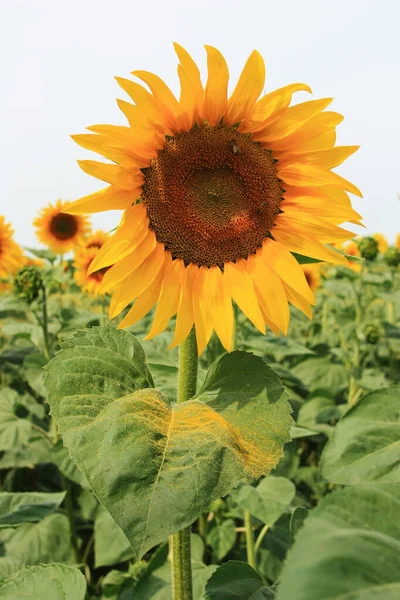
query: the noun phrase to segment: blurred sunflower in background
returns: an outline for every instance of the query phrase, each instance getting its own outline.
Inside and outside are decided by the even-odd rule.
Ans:
[[[0,292],[3,292],[10,288],[9,282],[7,281],[9,276],[14,274],[23,266],[25,258],[20,247],[12,238],[14,232],[10,224],[6,222],[4,216],[0,216]]]
[[[361,256],[357,241],[353,240],[349,240],[351,241],[345,242],[342,246],[342,250],[348,255],[356,257],[360,257]],[[353,271],[357,272],[361,271],[361,265],[360,261],[351,261],[351,259],[348,259],[347,267],[351,268]]]
[[[323,267],[323,263],[311,263],[309,264],[303,264],[302,266],[305,277],[309,286],[314,293],[320,287],[321,283],[321,270]]]
[[[386,252],[389,246],[387,239],[383,234],[375,233],[372,237],[377,241],[378,245],[379,252],[383,254]]]
[[[354,235],[338,226],[346,222],[360,223],[361,216],[353,210],[348,193],[362,196],[357,187],[331,170],[356,151],[358,146],[335,146],[337,125],[344,119],[339,113],[325,110],[333,99],[313,100],[290,106],[294,92],[312,92],[305,83],[294,83],[262,96],[265,80],[265,62],[256,50],[248,59],[232,94],[228,97],[229,72],[225,59],[217,49],[207,45],[208,78],[204,88],[197,65],[186,51],[175,43],[181,89],[179,101],[159,77],[145,70],[132,73],[148,87],[127,79],[117,77],[117,82],[133,101],[117,100],[128,121],[128,126],[96,125],[88,128],[91,133],[72,136],[78,144],[103,156],[113,163],[86,160],[78,162],[85,172],[108,183],[108,187],[72,203],[65,211],[73,215],[120,209],[124,210],[120,227],[98,252],[89,269],[90,273],[110,266],[101,283],[101,291],[114,291],[110,307],[110,318],[115,317],[135,300],[119,327],[130,326],[156,306],[149,339],[165,329],[171,317],[177,315],[172,347],[183,342],[195,324],[199,354],[205,348],[214,329],[226,350],[231,348],[234,321],[232,299],[262,333],[267,325],[275,334],[288,332],[290,302],[308,315],[315,300],[302,269],[292,252],[336,264],[347,264],[344,256],[324,244],[344,241]]]
[[[108,268],[106,267],[94,272],[88,273],[89,268],[98,251],[104,244],[107,241],[108,237],[103,231],[99,230],[90,234],[82,240],[75,252],[74,265],[75,270],[74,275],[74,280],[83,290],[90,294],[99,295],[103,293],[100,289],[100,285]]]
[[[69,203],[58,199],[55,204],[49,204],[40,211],[39,216],[32,222],[36,230],[36,235],[39,241],[53,250],[56,254],[62,254],[73,249],[79,242],[90,230],[90,223],[88,218],[80,215],[67,214],[63,211],[68,207]]]
[[[397,234],[396,236],[395,243],[395,247],[399,249],[400,249],[400,234]]]

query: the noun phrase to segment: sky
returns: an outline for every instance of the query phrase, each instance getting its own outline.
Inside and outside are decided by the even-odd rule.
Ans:
[[[73,200],[103,187],[102,183],[83,173],[76,163],[76,159],[99,158],[74,144],[69,134],[82,133],[88,125],[100,123],[125,124],[115,100],[126,97],[114,79],[115,75],[126,77],[135,69],[149,70],[161,76],[178,93],[177,60],[171,43],[176,40],[189,51],[206,76],[206,58],[204,44],[215,45],[225,54],[230,70],[232,88],[251,50],[256,49],[264,56],[267,67],[266,92],[293,82],[305,82],[312,88],[314,97],[334,97],[330,108],[346,116],[338,130],[338,144],[360,144],[361,149],[337,170],[363,191],[364,199],[354,198],[354,207],[363,215],[367,233],[382,232],[392,241],[400,228],[400,160],[400,73],[400,3],[396,0],[262,0],[151,0],[0,0],[0,59],[1,73],[0,114],[1,127],[0,148],[1,181],[0,212],[14,227],[16,240],[22,245],[40,247],[31,224],[39,209],[56,199]],[[112,211],[92,217],[93,226],[109,231],[119,223],[120,213]],[[301,92],[297,97],[301,101],[309,98]]]

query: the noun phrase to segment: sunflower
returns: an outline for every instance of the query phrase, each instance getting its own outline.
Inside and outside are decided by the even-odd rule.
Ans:
[[[135,300],[119,327],[134,324],[156,305],[152,326],[147,338],[152,338],[165,329],[171,317],[177,315],[172,346],[181,344],[195,324],[199,354],[204,350],[214,329],[227,351],[231,348],[234,321],[232,299],[262,333],[267,325],[276,335],[287,332],[289,320],[288,301],[310,316],[315,299],[302,270],[291,251],[334,264],[347,264],[344,256],[324,244],[346,240],[354,234],[339,227],[344,222],[360,223],[361,216],[352,209],[348,192],[361,196],[357,187],[331,170],[356,151],[358,146],[335,147],[335,128],[344,118],[336,112],[325,111],[333,99],[313,100],[290,106],[293,94],[298,91],[312,92],[307,84],[299,83],[288,85],[259,98],[264,88],[265,68],[261,55],[255,50],[249,57],[233,92],[228,99],[228,68],[222,53],[207,45],[208,79],[203,87],[197,65],[181,45],[175,44],[181,88],[179,101],[157,75],[141,70],[132,73],[148,87],[124,78],[117,78],[117,82],[133,101],[118,100],[118,105],[127,118],[127,126],[97,125],[88,128],[90,133],[72,136],[78,144],[103,156],[113,163],[85,160],[78,163],[85,172],[108,183],[108,187],[74,202],[66,210],[73,215],[119,209],[125,210],[118,229],[99,251],[90,268],[91,272],[110,266],[100,287],[104,291],[114,290],[110,308],[110,319],[116,316]]]
[[[24,263],[24,257],[20,247],[12,238],[14,232],[10,224],[6,223],[5,218],[0,215],[0,279],[6,280],[9,275],[14,275]],[[8,289],[7,283],[3,281],[2,289],[4,290]]]
[[[400,233],[396,235],[395,243],[395,247],[399,249],[400,249]]]
[[[318,288],[320,287],[321,283],[321,268],[324,263],[312,263],[308,264],[303,264],[302,266],[305,277],[308,284],[312,291],[315,293]]]
[[[62,254],[72,249],[90,229],[90,223],[86,216],[67,214],[62,210],[67,209],[69,203],[59,200],[54,204],[50,204],[41,210],[38,217],[32,222],[36,230],[36,235],[39,241],[51,248],[55,253]]]
[[[382,234],[377,233],[372,236],[378,243],[378,248],[380,253],[384,254],[387,250],[389,246],[387,239],[383,234]]]
[[[100,288],[104,275],[108,271],[108,266],[99,270],[88,273],[89,266],[99,250],[109,238],[103,231],[99,230],[89,235],[82,241],[80,247],[76,248],[74,263],[75,270],[74,277],[77,284],[85,291],[91,294],[98,295],[102,294]]]
[[[343,243],[342,250],[348,255],[356,257],[360,257],[361,256],[358,245],[357,241],[353,240]],[[347,267],[351,268],[353,271],[357,272],[361,271],[361,265],[359,261],[353,261],[350,259],[348,259]]]

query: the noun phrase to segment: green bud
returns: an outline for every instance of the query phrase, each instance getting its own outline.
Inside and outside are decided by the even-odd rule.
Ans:
[[[38,297],[43,285],[42,277],[39,270],[33,266],[25,266],[16,273],[14,280],[14,291],[15,295],[29,304],[35,301]]]
[[[364,329],[364,333],[367,343],[372,344],[377,344],[379,340],[380,336],[380,331],[379,327],[373,324],[367,324]]]
[[[391,267],[397,267],[400,263],[400,250],[395,247],[390,247],[386,252],[384,255],[384,259],[387,265]]]
[[[358,245],[360,252],[361,256],[367,260],[372,261],[376,258],[379,252],[378,242],[374,238],[370,237],[364,237],[359,241]]]

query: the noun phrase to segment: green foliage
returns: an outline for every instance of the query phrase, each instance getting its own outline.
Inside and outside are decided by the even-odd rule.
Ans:
[[[39,521],[56,510],[64,500],[65,492],[49,494],[33,492],[21,493],[14,493],[0,492],[0,528],[11,527],[15,527],[26,522],[35,522]]]
[[[261,600],[269,597],[268,590],[265,586],[262,578],[251,566],[244,562],[234,561],[229,561],[222,566],[212,575],[207,584],[206,589],[206,600],[247,600],[251,598],[253,600]]]
[[[354,598],[362,600],[378,599],[387,600],[396,600],[400,593],[400,530],[398,517],[400,506],[400,484],[364,484],[333,492],[323,499],[307,518],[297,537],[281,576],[281,584],[278,591],[277,600],[320,600],[324,598],[339,600]]]
[[[78,569],[64,564],[54,564],[40,565],[26,568],[18,571],[0,585],[0,598],[4,600],[25,600],[28,598],[34,600],[42,600],[46,598],[53,600],[84,600],[86,592],[86,583],[85,579]]]

